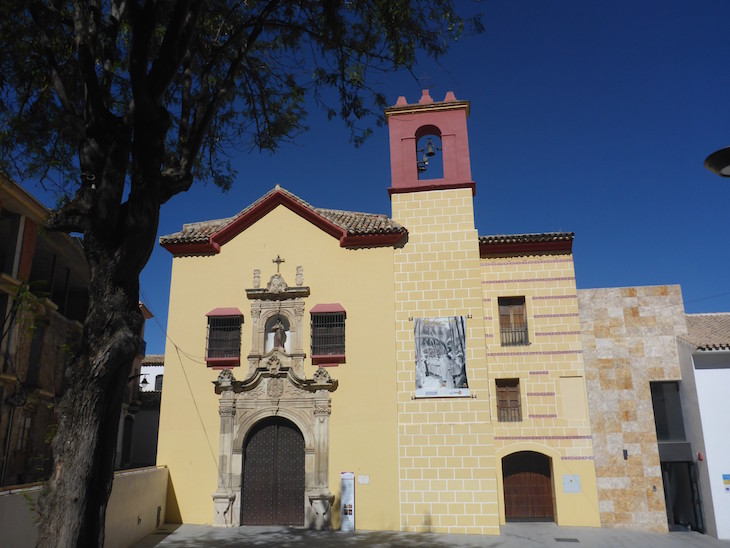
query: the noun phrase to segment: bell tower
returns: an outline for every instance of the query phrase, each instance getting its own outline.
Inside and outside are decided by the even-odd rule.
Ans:
[[[424,90],[417,104],[408,104],[404,96],[398,98],[396,105],[385,110],[386,119],[389,127],[391,166],[391,183],[389,194],[462,188],[471,188],[473,194],[475,187],[471,173],[467,126],[470,102],[457,100],[453,92],[449,91],[442,102],[434,102],[428,90]],[[441,166],[431,165],[435,156],[440,156]],[[434,174],[430,173],[435,166],[443,168]]]
[[[396,365],[398,415],[399,473],[402,478],[430,478],[434,467],[440,466],[441,455],[448,455],[450,479],[430,483],[428,499],[414,505],[411,491],[400,489],[401,527],[406,530],[423,527],[425,514],[435,523],[446,524],[456,514],[463,514],[463,505],[449,503],[465,486],[460,478],[473,477],[474,469],[469,459],[457,455],[488,455],[493,453],[494,431],[491,422],[463,423],[465,436],[452,443],[443,432],[452,432],[449,418],[457,408],[465,416],[491,417],[490,391],[485,340],[485,318],[478,234],[474,222],[474,182],[471,175],[467,128],[469,102],[457,100],[451,91],[442,102],[434,102],[426,89],[417,104],[408,104],[403,96],[386,113],[389,128],[392,178],[390,192],[392,218],[408,230],[407,240],[393,249],[395,315]],[[443,325],[451,321],[464,326],[464,352],[469,390],[429,394],[417,387],[416,325],[425,322]],[[481,533],[499,534],[499,519],[496,459],[479,458],[479,484],[463,495],[481,501],[479,515],[473,522]],[[471,393],[480,395],[478,399],[470,397]]]

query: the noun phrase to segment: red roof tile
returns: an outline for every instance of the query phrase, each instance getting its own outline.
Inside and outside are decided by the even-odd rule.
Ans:
[[[698,350],[730,350],[730,313],[714,313],[710,314],[686,314],[688,332],[686,336],[681,337],[696,346]]]
[[[174,247],[193,244],[212,244],[210,252],[214,252],[212,246],[224,243],[248,226],[248,216],[268,213],[267,204],[271,203],[274,207],[280,203],[295,207],[299,213],[305,213],[308,219],[333,235],[340,238],[342,245],[351,246],[373,244],[377,242],[361,238],[371,236],[390,236],[382,239],[381,245],[391,245],[407,233],[406,229],[385,215],[320,208],[316,208],[290,192],[277,186],[273,189],[233,217],[185,224],[182,231],[161,237],[160,244],[174,252]],[[216,238],[221,241],[213,243]]]

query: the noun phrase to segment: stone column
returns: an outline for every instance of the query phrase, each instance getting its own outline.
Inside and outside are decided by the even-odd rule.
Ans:
[[[325,390],[318,390],[315,395],[314,406],[314,429],[315,463],[314,488],[307,493],[310,504],[306,517],[308,527],[318,530],[331,529],[331,508],[334,498],[328,487],[329,441],[329,421],[331,413],[331,405],[329,392]]]
[[[235,416],[235,395],[232,388],[233,375],[229,370],[225,370],[219,375],[218,384],[222,391],[219,408],[220,420],[218,488],[213,495],[214,507],[214,526],[227,527],[238,525],[239,517],[233,515],[233,504],[236,498],[236,494],[232,488],[232,474],[231,463],[233,455],[233,431]]]

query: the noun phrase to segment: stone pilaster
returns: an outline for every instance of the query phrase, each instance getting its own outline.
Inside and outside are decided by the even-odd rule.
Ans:
[[[232,489],[231,480],[232,475],[231,458],[233,451],[235,409],[235,395],[232,389],[233,376],[230,370],[223,370],[219,376],[218,381],[221,392],[219,408],[220,420],[219,453],[219,464],[218,487],[213,495],[214,507],[214,526],[227,527],[237,525],[237,518],[232,511],[236,497],[236,492]]]

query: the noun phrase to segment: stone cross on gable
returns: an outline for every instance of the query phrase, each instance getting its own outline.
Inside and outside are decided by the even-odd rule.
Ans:
[[[280,264],[284,262],[285,262],[285,260],[280,258],[280,257],[277,253],[277,255],[276,259],[273,259],[272,262],[277,264],[277,275],[279,272]]]

